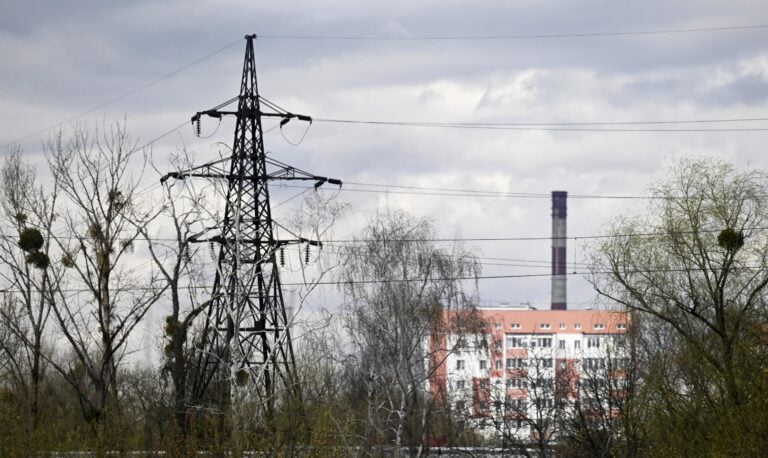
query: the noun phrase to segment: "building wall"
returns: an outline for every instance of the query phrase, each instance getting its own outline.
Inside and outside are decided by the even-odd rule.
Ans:
[[[443,364],[432,371],[434,375],[430,380],[430,391],[438,394],[459,415],[470,417],[490,426],[489,433],[503,420],[513,423],[515,434],[523,438],[532,434],[523,418],[554,414],[554,402],[559,398],[579,396],[579,381],[586,371],[596,374],[609,357],[619,361],[623,356],[617,340],[622,339],[627,329],[629,317],[628,313],[590,310],[540,310],[517,308],[484,308],[479,310],[488,325],[485,337],[479,341],[467,340],[465,336],[451,334],[442,337],[445,348],[456,349],[442,355]]]

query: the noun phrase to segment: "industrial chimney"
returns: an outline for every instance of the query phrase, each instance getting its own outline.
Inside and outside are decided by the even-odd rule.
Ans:
[[[567,210],[567,191],[552,191],[552,271],[551,310],[567,310],[566,285],[566,244],[567,228],[566,224]]]

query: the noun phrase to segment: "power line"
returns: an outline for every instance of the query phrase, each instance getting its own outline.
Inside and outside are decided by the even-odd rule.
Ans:
[[[515,267],[545,268],[547,269],[551,268],[552,260],[531,260],[523,259],[503,258],[479,256],[475,258],[484,266]],[[589,267],[589,263],[577,262],[572,261],[567,263],[568,267],[576,268],[577,266],[583,268]],[[321,249],[322,253],[328,253],[336,255],[342,255],[344,252],[326,249]],[[446,253],[447,254],[437,256],[449,259],[453,256]],[[496,262],[485,262],[487,261],[498,261]]]
[[[479,256],[475,258],[484,266],[520,267],[551,268],[552,260],[533,260],[527,259],[505,258]],[[571,261],[567,263],[567,266],[574,268],[578,267],[585,268],[589,266],[589,263]],[[328,253],[336,255],[344,255],[342,251],[320,248],[321,253]],[[452,254],[447,253],[443,254],[439,254],[438,256],[446,258],[452,258]],[[501,261],[499,262],[487,262],[485,261]]]
[[[601,32],[533,34],[499,35],[416,36],[410,37],[360,36],[348,35],[289,35],[269,34],[259,35],[260,39],[338,40],[376,40],[399,41],[422,40],[495,40],[604,37],[714,32],[760,30],[768,28],[767,24],[712,27]],[[465,124],[459,124],[439,126],[433,123],[399,123],[376,121],[356,121],[336,119],[315,119],[321,122],[350,123],[441,127],[494,129],[515,130],[561,130],[631,132],[639,131],[662,132],[677,131],[681,132],[750,131],[762,131],[768,128],[732,129],[611,129],[590,129],[576,128],[570,129],[530,127],[526,124],[514,125],[510,124],[498,125],[489,124],[473,126]],[[169,73],[148,82],[64,120],[4,144],[1,148],[5,148],[87,115],[139,92],[171,77],[220,53],[241,42],[242,39],[238,39]],[[618,123],[536,123],[537,126],[592,125],[659,124],[684,123],[686,121],[672,121],[668,122]],[[738,120],[705,120],[692,122],[730,122]],[[746,118],[738,121],[760,121],[766,118]]]
[[[354,245],[363,243],[376,242],[384,243],[389,242],[408,243],[443,242],[489,242],[512,241],[536,241],[569,240],[576,242],[580,240],[618,238],[645,237],[659,237],[677,235],[704,234],[711,234],[720,233],[722,229],[702,229],[695,231],[677,231],[673,234],[666,232],[644,232],[620,234],[583,235],[562,237],[544,236],[491,237],[460,237],[438,238],[386,239],[387,240],[356,238],[350,239],[322,240],[322,245]],[[155,242],[176,242],[176,238],[151,237],[146,238],[142,237],[134,240],[136,242],[146,241]],[[66,240],[88,240],[93,238],[87,235],[54,235],[55,238]],[[768,230],[768,226],[756,226],[740,228],[742,230],[759,231]],[[15,240],[19,236],[0,233],[0,238]]]
[[[551,260],[537,260],[523,259],[509,258],[487,257],[480,257],[477,259],[484,260],[498,261],[521,262],[530,263],[545,264],[548,268],[551,264]],[[588,264],[579,262],[578,264],[583,266],[587,266]],[[575,263],[572,262],[568,262],[568,265],[571,266]]]
[[[575,123],[551,124],[519,124],[450,123],[420,122],[394,121],[366,120],[335,119],[331,118],[313,118],[314,122],[359,125],[371,125],[397,127],[419,127],[445,129],[456,129],[502,131],[527,131],[588,132],[613,132],[617,133],[638,132],[756,132],[768,131],[768,127],[716,128],[612,128],[580,127]],[[620,125],[665,124],[672,124],[695,123],[698,121],[644,121],[642,122],[624,123]],[[600,123],[585,123],[581,125],[618,125],[620,124]],[[723,123],[732,121],[719,121]],[[734,120],[733,122],[743,122]]]
[[[638,237],[657,237],[677,235],[704,234],[708,233],[711,234],[720,233],[722,229],[702,229],[695,231],[677,231],[673,233],[665,232],[643,232],[623,234],[610,234],[577,236],[555,237],[551,236],[505,237],[473,237],[434,238],[412,239],[388,239],[384,240],[366,239],[347,239],[322,241],[326,244],[353,244],[373,242],[377,242],[384,243],[388,242],[409,243],[438,242],[484,242],[507,241],[530,241],[571,240],[575,241],[589,239],[623,238]],[[768,227],[757,226],[740,228],[742,230],[768,230]]]
[[[352,280],[347,281],[341,280],[310,282],[303,282],[281,283],[285,286],[335,286],[361,284],[390,284],[424,282],[426,278],[389,279],[374,279]],[[526,274],[491,275],[427,278],[431,281],[463,281],[509,279],[523,279],[552,277],[552,273],[531,273]],[[628,270],[620,272],[625,275],[636,274],[665,273],[679,273],[702,272],[709,269],[693,268],[669,268],[665,269]],[[582,277],[594,275],[607,275],[616,273],[612,271],[572,271],[564,274],[573,277],[578,276]],[[157,291],[163,290],[166,286],[160,286],[155,288],[145,287],[135,287],[119,288],[119,292],[134,292]],[[181,290],[202,290],[211,289],[210,285],[184,285],[177,288]],[[57,290],[66,293],[93,292],[87,288],[65,288]],[[768,270],[768,266],[738,266],[742,270]],[[1,288],[0,293],[23,292],[18,288]]]
[[[553,277],[551,273],[533,273],[529,274],[492,275],[476,276],[468,276],[437,278],[428,278],[432,281],[456,281],[477,280],[500,279],[531,278],[536,278]],[[330,285],[375,284],[424,282],[426,278],[410,278],[406,279],[372,279],[345,281],[329,281],[310,283],[313,285]],[[689,269],[679,268],[663,269],[629,270],[620,273],[625,274],[650,273],[673,273],[702,272],[708,269],[692,268]],[[600,271],[584,272],[573,271],[571,272],[566,272],[566,276],[578,276],[601,275],[613,274],[615,272],[609,271]],[[764,270],[768,271],[768,266],[740,266],[739,269],[756,270]],[[303,283],[287,283],[284,285],[301,286],[306,285]]]
[[[143,146],[135,148],[132,152],[143,149],[150,145],[151,145],[173,133],[186,126],[189,124],[189,121],[185,121],[175,127],[156,137],[143,145]]]
[[[406,186],[345,182],[344,184],[387,188],[420,190],[433,192],[403,191],[394,191],[371,189],[364,189],[344,187],[339,190],[333,190],[337,192],[383,193],[390,194],[417,195],[459,197],[489,197],[545,199],[551,198],[551,194],[539,193],[526,193],[495,191],[467,190]],[[569,198],[584,199],[605,199],[628,200],[641,199],[645,200],[660,199],[667,199],[663,197],[647,196],[614,195],[569,194]],[[313,189],[312,187],[308,187],[295,185],[283,185],[288,188]]]
[[[380,184],[344,181],[344,186],[352,185],[376,187],[423,190],[455,192],[469,193],[492,194],[498,194],[519,196],[542,197],[549,196],[545,193],[533,193],[511,192],[477,190],[446,188],[436,188],[416,186],[393,185],[389,184]]]
[[[465,40],[507,40],[540,39],[577,38],[635,36],[673,34],[700,33],[714,32],[759,30],[768,28],[768,25],[736,25],[734,26],[667,29],[657,29],[626,31],[592,32],[560,33],[518,34],[483,35],[442,35],[399,37],[393,36],[349,35],[293,35],[271,34],[258,35],[260,39],[294,40],[331,40],[354,41],[417,41],[421,40],[430,41]]]
[[[516,263],[508,263],[486,262],[481,262],[483,267],[487,266],[500,267],[522,268],[545,269],[551,269],[551,265],[528,263],[524,263],[520,264]],[[580,263],[581,267],[586,267],[588,266]],[[567,265],[571,266],[572,262]]]
[[[488,126],[493,127],[516,126],[524,127],[547,126],[589,126],[612,125],[657,125],[680,124],[696,124],[729,123],[755,122],[768,121],[768,117],[744,117],[740,118],[718,118],[696,119],[654,120],[626,121],[574,121],[552,122],[494,122],[490,123],[456,122],[410,122],[406,124],[413,124],[435,126]],[[377,123],[391,123],[388,121],[359,121],[339,119],[313,118],[314,121],[356,123],[354,122]]]
[[[97,105],[87,110],[73,116],[65,120],[61,121],[17,139],[2,145],[3,149],[15,144],[46,132],[62,125],[73,121],[114,103],[127,98],[139,92],[176,75],[181,72],[202,62],[224,51],[241,42],[242,38],[228,44],[175,70],[160,77],[143,84],[131,90]]]
[[[149,141],[138,147],[134,148],[131,152],[142,150],[186,126],[191,122],[185,121],[182,123]],[[143,189],[134,193],[139,195],[161,186],[161,181],[155,181]],[[302,191],[302,192],[284,201],[272,206],[272,208],[276,208],[298,197],[307,191]],[[265,130],[264,133],[265,134],[275,129],[279,125],[276,125],[271,128]],[[306,189],[312,189],[311,187]]]
[[[562,240],[594,238],[599,238],[620,237],[617,235],[606,235],[604,236],[561,237],[538,237],[534,236],[526,237],[468,237],[415,239],[388,239],[384,240],[368,239],[347,239],[323,241],[323,243],[332,245],[339,244],[345,245],[362,243],[375,242],[385,243],[389,242],[406,243],[441,242],[487,242],[510,241],[526,241],[549,240]],[[641,235],[663,235],[661,234],[643,234]],[[641,234],[634,234],[640,236]]]

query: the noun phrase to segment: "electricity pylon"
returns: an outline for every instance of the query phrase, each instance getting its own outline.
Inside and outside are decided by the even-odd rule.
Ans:
[[[260,394],[271,405],[278,387],[293,384],[294,356],[289,322],[284,303],[276,254],[289,244],[319,245],[319,241],[305,239],[275,240],[270,204],[268,182],[274,180],[314,180],[315,189],[325,183],[341,185],[340,180],[310,174],[266,156],[263,141],[262,118],[271,117],[280,119],[280,128],[292,119],[311,122],[311,117],[291,113],[260,96],[258,90],[253,45],[254,35],[246,35],[246,48],[239,96],[208,110],[197,113],[191,118],[199,136],[202,115],[220,119],[224,116],[235,116],[236,122],[232,154],[228,161],[217,161],[166,175],[162,180],[194,177],[227,180],[225,211],[219,234],[194,241],[219,244],[216,274],[196,358],[197,372],[191,391],[197,399],[227,405],[236,385],[255,384]],[[227,111],[222,109],[237,100],[236,111]]]

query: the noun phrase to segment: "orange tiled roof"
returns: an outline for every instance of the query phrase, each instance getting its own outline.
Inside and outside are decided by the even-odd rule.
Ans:
[[[597,310],[540,310],[522,309],[480,308],[479,310],[493,331],[497,322],[502,324],[500,331],[507,333],[549,334],[554,333],[581,333],[588,334],[621,333],[626,331],[626,326],[629,321],[629,314],[624,312]]]

